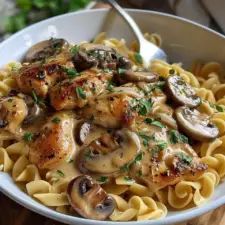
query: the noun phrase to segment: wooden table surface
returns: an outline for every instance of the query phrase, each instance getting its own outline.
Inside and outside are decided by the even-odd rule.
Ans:
[[[60,223],[44,217],[37,214],[28,210],[9,199],[7,197],[0,193],[0,225],[65,225],[62,223]],[[225,205],[215,210],[196,218],[189,221],[178,224],[176,225],[225,225]]]
[[[63,223],[60,223],[37,214],[19,205],[5,196],[0,192],[0,225],[63,225]],[[186,222],[181,223],[178,225],[225,225],[225,205],[215,210],[196,218]],[[166,1],[162,0],[153,1],[145,0],[138,1],[134,0],[129,0],[125,1],[121,0],[119,1],[126,7],[137,7],[147,9],[162,11],[172,13],[172,10],[168,7],[168,3]],[[99,7],[105,7],[104,4]]]

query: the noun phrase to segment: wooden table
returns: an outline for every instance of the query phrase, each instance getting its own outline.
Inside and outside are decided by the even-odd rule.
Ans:
[[[44,217],[28,210],[14,202],[5,196],[0,192],[0,225],[63,225],[63,224],[50,219]],[[217,209],[199,217],[183,223],[178,225],[225,225],[225,205]],[[128,0],[126,1],[120,0],[123,6],[128,7],[137,7],[146,9],[147,8],[154,10],[162,11],[172,13],[172,9],[169,8],[168,3],[164,0],[151,1],[147,0],[141,0],[143,4],[136,4],[139,2],[135,0]],[[100,7],[107,7],[103,3]]]
[[[57,222],[39,215],[24,208],[0,193],[0,225],[64,225],[64,224]],[[178,224],[181,225],[225,225],[225,205],[215,210],[204,215],[186,222]]]

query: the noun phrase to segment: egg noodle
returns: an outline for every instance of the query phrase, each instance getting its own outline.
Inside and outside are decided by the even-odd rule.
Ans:
[[[222,66],[216,62],[196,62],[191,69],[191,72],[183,69],[181,63],[167,64],[169,63],[159,60],[154,60],[149,67],[149,71],[159,75],[162,79],[167,79],[171,72],[178,75],[195,90],[197,94],[201,99],[201,103],[197,108],[198,111],[209,116],[211,121],[218,127],[219,135],[215,138],[208,142],[194,141],[190,144],[197,154],[199,158],[199,162],[207,165],[206,169],[198,176],[183,176],[183,178],[177,180],[176,175],[173,182],[169,181],[167,185],[162,185],[158,188],[151,188],[152,182],[145,182],[140,179],[132,178],[124,172],[106,182],[108,178],[105,175],[100,177],[100,185],[114,200],[116,206],[108,219],[116,221],[151,220],[161,218],[166,216],[168,210],[184,209],[199,205],[205,202],[213,195],[215,187],[222,181],[225,175],[225,85],[224,80],[225,74]],[[67,191],[68,185],[72,178],[80,174],[70,169],[68,177],[65,166],[41,170],[37,164],[30,162],[29,153],[30,146],[27,140],[17,138],[10,130],[0,129],[0,170],[4,172],[10,173],[13,179],[18,186],[29,195],[41,203],[59,212],[67,214],[77,215],[72,208],[67,196]],[[108,39],[104,33],[100,33],[93,41],[94,44],[101,44],[113,48],[120,54],[130,59],[133,63],[133,67],[137,69],[142,67],[141,61],[137,59],[138,44],[134,41],[128,49],[124,39],[119,40],[112,38]],[[17,88],[17,85],[15,76],[22,66],[19,62],[14,62],[9,64],[0,71],[0,98],[6,96],[13,90]],[[171,118],[175,110],[164,101],[156,101],[152,106],[152,113],[155,118],[162,117]],[[161,46],[162,40],[158,34],[145,34],[146,39],[155,44]],[[140,141],[149,141],[146,133],[140,135]],[[141,155],[136,161],[138,165],[142,159],[146,155]],[[190,159],[184,159],[186,163]],[[68,166],[72,164],[67,162]],[[96,102],[96,110],[98,106]],[[142,131],[141,127],[138,131]]]

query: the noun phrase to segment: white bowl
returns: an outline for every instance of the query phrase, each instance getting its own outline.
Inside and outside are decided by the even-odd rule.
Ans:
[[[107,10],[92,10],[90,11],[81,11],[74,13],[67,14],[46,20],[31,26],[17,33],[4,42],[0,44],[0,67],[12,60],[19,60],[28,47],[39,41],[52,37],[61,37],[66,39],[71,42],[79,42],[85,40],[90,40],[97,34],[102,31],[108,31],[109,36],[121,38],[125,38],[128,42],[132,40],[133,36],[120,18],[111,13]],[[194,60],[199,59],[207,61],[212,60],[224,63],[225,55],[225,37],[207,28],[187,20],[161,13],[137,10],[128,10],[144,32],[157,32],[163,37],[163,47],[166,51],[171,62],[183,62],[185,66],[189,66]],[[50,209],[37,202],[21,191],[13,182],[9,175],[4,173],[0,172],[0,190],[10,198],[27,208],[45,216],[68,224],[85,225],[114,225],[116,222],[96,221],[65,215]],[[166,218],[151,221],[131,222],[119,222],[116,224],[137,225],[153,225],[172,224],[190,219],[205,213],[216,208],[225,203],[225,183],[221,183],[216,189],[212,198],[206,203],[198,207],[180,211],[169,212]],[[108,26],[104,26],[103,22],[107,17]]]

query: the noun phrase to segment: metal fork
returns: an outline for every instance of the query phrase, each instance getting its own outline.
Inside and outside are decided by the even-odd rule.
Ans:
[[[146,40],[137,24],[136,23],[130,15],[114,0],[104,0],[104,2],[109,3],[126,22],[135,35],[138,41],[140,47],[139,48],[139,52],[142,57],[144,65],[147,66],[148,66],[150,62],[154,59],[158,59],[167,60],[167,56],[165,52],[160,48],[157,46]]]

